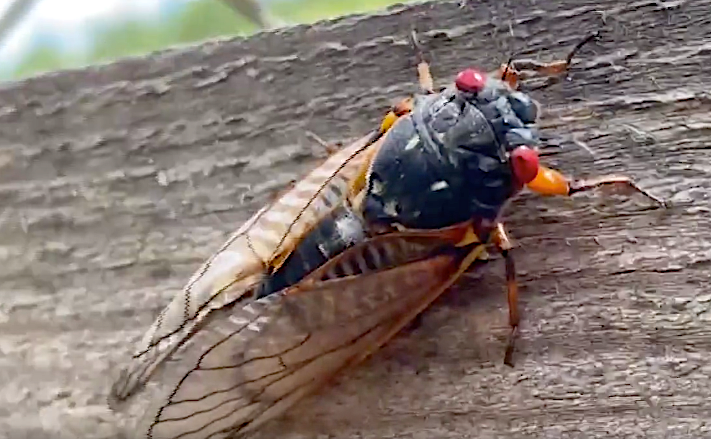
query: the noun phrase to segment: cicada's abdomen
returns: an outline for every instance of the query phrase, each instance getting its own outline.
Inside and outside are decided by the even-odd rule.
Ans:
[[[263,281],[257,289],[257,297],[263,297],[298,283],[306,276],[319,267],[348,248],[364,241],[367,236],[365,225],[359,216],[344,203],[319,223],[306,235],[280,267]]]

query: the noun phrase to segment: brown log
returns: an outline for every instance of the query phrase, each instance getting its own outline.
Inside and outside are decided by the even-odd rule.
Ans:
[[[164,52],[87,69],[55,73],[4,86],[0,93],[0,431],[8,438],[118,438],[116,419],[104,405],[110,370],[127,355],[158,312],[223,240],[280,188],[309,170],[324,154],[304,133],[308,129],[329,141],[346,141],[370,131],[389,104],[416,90],[415,64],[406,39],[413,24],[431,55],[434,76],[443,84],[461,68],[476,64],[491,70],[515,52],[545,60],[560,58],[585,34],[600,29],[602,39],[581,51],[568,80],[532,94],[543,104],[543,134],[567,139],[562,153],[546,158],[548,164],[580,177],[611,172],[633,175],[642,187],[674,203],[668,211],[646,209],[644,203],[596,195],[565,200],[524,197],[509,209],[522,297],[522,324],[515,369],[502,365],[507,320],[502,261],[495,261],[446,294],[423,314],[420,325],[403,332],[379,353],[264,432],[264,438],[685,438],[711,437],[708,415],[711,411],[711,296],[710,183],[711,81],[711,0],[481,1],[468,1],[463,9],[457,1],[439,1],[394,8],[382,14],[352,17]],[[595,155],[573,145],[573,140],[586,144]]]

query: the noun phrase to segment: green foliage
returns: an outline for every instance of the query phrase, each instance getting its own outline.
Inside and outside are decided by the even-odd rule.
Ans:
[[[311,23],[319,20],[357,13],[363,13],[383,9],[391,5],[399,3],[407,3],[407,0],[395,1],[391,0],[302,0],[300,1],[284,1],[276,3],[272,6],[272,11],[275,16],[282,17],[293,23]]]
[[[139,19],[107,20],[95,25],[93,31],[94,39],[86,53],[72,54],[63,53],[48,45],[39,45],[27,54],[15,69],[0,74],[0,79],[17,79],[43,72],[107,62],[118,58],[144,54],[176,45],[195,43],[211,38],[242,35],[248,35],[258,30],[256,26],[219,0],[200,0],[187,3],[182,11],[162,21]],[[323,19],[355,13],[361,13],[381,9],[396,3],[403,3],[408,0],[307,0],[287,1],[283,0],[270,5],[268,13],[287,23],[309,23]]]
[[[258,30],[256,26],[243,17],[237,14],[228,6],[217,0],[202,0],[188,3],[177,19],[165,24],[166,30],[170,33],[172,40],[169,44],[185,44],[228,35],[248,35]]]
[[[11,77],[22,77],[29,76],[38,72],[43,72],[55,70],[57,66],[68,67],[73,67],[78,65],[76,57],[69,57],[68,55],[59,53],[55,48],[48,45],[40,45],[33,50],[25,57],[20,65],[11,73]]]

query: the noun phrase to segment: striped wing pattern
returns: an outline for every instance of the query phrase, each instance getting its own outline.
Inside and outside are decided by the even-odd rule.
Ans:
[[[351,180],[355,178],[362,164],[364,154],[358,154],[367,143],[366,137],[335,153],[273,204],[262,209],[243,225],[192,277],[186,286],[163,310],[137,347],[131,360],[120,373],[109,392],[109,405],[116,410],[125,410],[124,403],[147,382],[158,368],[188,340],[197,334],[205,318],[213,312],[236,302],[249,299],[246,295],[254,285],[262,279],[266,269],[276,257],[291,250],[305,234],[337,205],[344,200]]]
[[[384,343],[455,281],[482,247],[474,247],[474,251],[455,248],[445,241],[417,235],[393,234],[372,239],[345,251],[295,286],[250,303],[235,303],[210,311],[202,327],[173,359],[176,363],[147,385],[135,412],[144,415],[136,429],[144,439],[212,439],[242,437],[285,411],[345,367],[359,362]]]

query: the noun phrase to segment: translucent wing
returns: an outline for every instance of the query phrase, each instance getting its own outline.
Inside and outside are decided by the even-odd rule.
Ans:
[[[119,411],[123,402],[140,389],[149,379],[156,369],[198,330],[204,318],[212,312],[233,303],[250,299],[246,295],[254,285],[261,280],[266,268],[272,265],[277,258],[290,252],[308,230],[345,199],[351,181],[357,177],[362,168],[363,154],[357,154],[368,144],[369,136],[360,140],[334,154],[273,204],[262,209],[241,227],[192,277],[182,292],[173,299],[158,317],[137,347],[131,360],[120,373],[109,392],[109,405]]]
[[[357,363],[383,344],[452,284],[484,247],[464,249],[454,247],[432,237],[391,235],[378,238],[350,249],[325,265],[295,287],[245,305],[237,304],[211,311],[202,329],[186,344],[179,357],[147,386],[140,403],[133,407],[137,416],[145,415],[132,433],[144,438],[163,439],[172,438],[197,439],[238,437],[281,414],[344,367]]]

